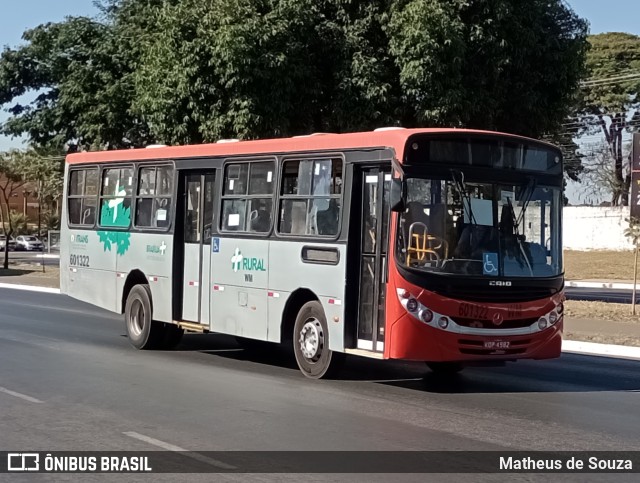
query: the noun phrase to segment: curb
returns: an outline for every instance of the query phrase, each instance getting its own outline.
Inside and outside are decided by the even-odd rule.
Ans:
[[[626,346],[588,342],[565,340],[562,343],[562,352],[609,357],[615,357],[629,359],[640,360],[640,347]]]
[[[597,282],[575,281],[565,281],[565,287],[582,288],[602,288],[606,289],[629,290],[633,290],[633,283],[603,282]],[[637,285],[640,286],[640,283]]]
[[[37,292],[42,293],[59,294],[61,293],[60,289],[47,287],[28,285],[15,284],[5,283],[0,283],[0,288],[17,290]]]

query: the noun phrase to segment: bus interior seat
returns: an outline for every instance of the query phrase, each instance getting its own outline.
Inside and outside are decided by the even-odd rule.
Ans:
[[[405,236],[408,240],[408,235],[410,227],[414,223],[421,223],[425,225],[428,230],[429,226],[429,216],[425,213],[423,204],[415,201],[407,203],[407,209],[404,218],[405,227],[404,225]]]
[[[271,215],[266,206],[262,201],[259,205],[258,209],[253,212],[250,218],[250,226],[249,231],[255,232],[264,233],[269,231],[271,226]]]
[[[328,208],[322,211],[318,211],[317,216],[318,234],[323,235],[334,235],[338,233],[339,213],[339,207],[338,200],[331,198]]]

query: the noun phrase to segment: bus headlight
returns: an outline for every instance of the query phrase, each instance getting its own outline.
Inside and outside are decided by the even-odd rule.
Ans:
[[[433,319],[433,313],[430,309],[426,308],[425,308],[421,310],[419,314],[422,321],[426,323],[430,323]]]
[[[540,317],[540,318],[538,321],[538,326],[540,330],[547,328],[548,322],[546,318],[544,317]]]
[[[558,319],[558,314],[555,312],[551,312],[549,315],[549,323],[552,325],[556,323]]]
[[[443,316],[438,319],[438,326],[443,329],[445,329],[448,327],[449,323],[449,321],[447,317],[446,317]]]
[[[418,303],[416,299],[414,298],[409,298],[407,301],[406,306],[407,310],[412,313],[416,312],[418,308]]]

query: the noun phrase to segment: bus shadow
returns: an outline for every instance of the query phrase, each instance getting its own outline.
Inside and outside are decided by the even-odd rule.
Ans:
[[[250,348],[240,344],[235,337],[221,334],[208,334],[206,335],[186,335],[181,343],[175,350],[180,351],[191,351],[218,357],[228,360],[239,361],[247,361],[262,365],[266,370],[270,366],[299,371],[292,353],[277,344],[265,342],[253,341]]]
[[[423,362],[385,361],[352,356],[347,356],[343,367],[332,380],[336,381],[369,383],[426,393],[458,394],[493,393],[640,391],[640,361],[572,354],[564,354],[560,359],[545,361],[521,361],[507,364],[501,367],[467,367],[460,373],[451,375],[435,373],[429,370]],[[253,363],[250,370],[268,373],[274,368],[286,369],[288,375],[304,378],[299,372],[292,350],[273,343],[258,343],[249,348],[243,347],[231,336],[216,334],[185,336],[177,351],[192,351],[210,355],[229,361],[245,361]]]
[[[461,394],[538,393],[605,392],[629,392],[640,391],[640,361],[601,357],[563,354],[562,358],[551,361],[521,361],[507,364],[503,367],[469,367],[459,374],[447,375],[427,372],[422,379],[398,381],[381,381],[381,384],[423,392],[449,394]]]

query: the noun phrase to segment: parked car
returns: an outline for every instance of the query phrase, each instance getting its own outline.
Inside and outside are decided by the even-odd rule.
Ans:
[[[25,236],[21,235],[16,238],[16,247],[18,250],[35,251],[44,251],[44,243],[34,236]]]
[[[0,251],[5,251],[7,243],[6,240],[6,236],[4,235],[0,235]],[[10,238],[8,243],[9,247],[9,251],[12,251],[16,249],[16,243],[14,239]]]

